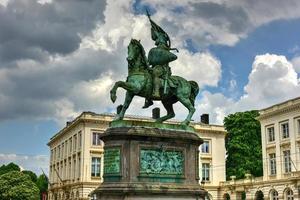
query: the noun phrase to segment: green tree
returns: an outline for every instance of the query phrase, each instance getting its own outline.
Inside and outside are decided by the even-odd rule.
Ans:
[[[36,184],[38,187],[40,191],[40,193],[47,192],[48,186],[48,178],[43,174],[39,176],[37,180]]]
[[[10,163],[6,165],[2,165],[0,168],[0,175],[13,171],[20,171],[20,167],[17,165],[13,163]]]
[[[0,176],[0,199],[3,200],[38,200],[39,198],[39,190],[35,183],[32,182],[29,175],[24,174],[21,172],[15,171],[11,171],[9,172],[4,174]]]
[[[32,182],[36,183],[37,181],[37,176],[34,172],[27,170],[23,170],[22,173],[25,174],[29,175],[32,181]]]
[[[234,114],[231,114],[224,119],[224,125],[227,132],[225,143],[226,148],[227,152],[226,167],[226,175],[228,180],[230,176],[236,176],[237,180],[238,179],[244,178],[245,173],[250,173],[257,177],[263,175],[262,166],[262,154],[261,139],[261,135],[260,122],[255,118],[259,116],[258,111],[248,111],[244,112],[238,112]]]

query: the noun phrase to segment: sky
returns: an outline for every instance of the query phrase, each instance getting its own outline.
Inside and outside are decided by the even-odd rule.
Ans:
[[[46,144],[52,136],[65,126],[66,121],[71,120],[84,111],[92,111],[98,113],[115,112],[115,107],[124,101],[124,90],[118,90],[118,100],[114,105],[109,98],[109,91],[115,81],[127,79],[127,46],[131,38],[139,39],[147,52],[154,46],[150,33],[150,24],[145,14],[146,7],[150,10],[152,19],[157,23],[169,34],[173,47],[179,48],[178,59],[170,64],[172,74],[181,76],[189,80],[196,80],[200,87],[200,92],[195,102],[196,110],[193,120],[198,121],[202,113],[209,113],[211,124],[222,124],[224,117],[231,113],[262,108],[299,96],[300,88],[300,1],[296,0],[204,0],[74,0],[70,1],[58,0],[0,0],[0,165],[15,162],[23,168],[41,174],[41,168],[48,172],[49,150]],[[143,110],[143,99],[136,96],[127,114],[139,113],[144,116],[151,116],[151,108]],[[177,120],[183,120],[187,114],[187,110],[178,102],[175,106]],[[155,103],[154,107],[160,107],[164,114],[160,103]]]

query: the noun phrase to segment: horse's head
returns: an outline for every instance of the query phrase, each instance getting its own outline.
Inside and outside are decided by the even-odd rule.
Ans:
[[[147,65],[147,58],[146,58],[144,49],[140,42],[141,41],[139,41],[135,39],[131,39],[131,40],[128,46],[128,55],[127,60],[130,65],[132,65],[140,55],[142,59],[142,65]]]
[[[139,41],[135,39],[131,39],[131,40],[128,46],[128,55],[127,60],[128,62],[132,62],[134,60],[139,56],[140,50],[140,41]]]

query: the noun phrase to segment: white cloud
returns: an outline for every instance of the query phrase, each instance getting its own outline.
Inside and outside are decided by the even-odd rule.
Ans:
[[[235,101],[232,99],[224,96],[223,94],[219,93],[212,94],[208,92],[204,92],[202,97],[199,102],[197,107],[201,113],[207,112],[212,114],[212,121],[221,124],[225,116],[233,112],[257,109],[261,109],[286,100],[299,96],[300,92],[300,82],[294,67],[292,63],[283,56],[271,54],[265,54],[256,56],[252,66],[252,70],[249,76],[249,81],[244,88],[244,95],[239,99]]]
[[[10,0],[0,0],[0,5],[4,6],[5,8]]]
[[[221,77],[221,62],[216,58],[207,52],[203,53],[192,53],[184,49],[180,50],[178,54],[178,60],[174,61],[170,65],[174,75],[178,75],[182,76],[188,80],[193,80],[197,82],[201,89],[205,85],[213,86],[217,86],[218,82]]]
[[[295,56],[297,57],[294,57],[291,61],[297,73],[300,73],[300,56]]]
[[[26,155],[8,154],[4,154],[0,153],[0,165],[7,164],[11,162],[15,163],[15,164],[19,165],[22,170],[30,170],[36,173],[37,175],[42,174],[42,171],[41,170],[42,168],[47,175],[49,168],[49,157],[45,155]]]
[[[99,17],[96,28],[86,36],[81,36],[80,49],[61,55],[45,55],[48,59],[38,61],[25,59],[11,63],[12,67],[0,70],[0,115],[7,118],[30,117],[53,119],[64,121],[63,117],[71,118],[84,110],[90,110],[98,112],[106,112],[124,101],[124,90],[120,89],[118,93],[118,102],[112,104],[109,99],[109,90],[114,82],[118,80],[126,80],[127,65],[126,60],[126,47],[131,38],[140,39],[147,52],[154,44],[150,36],[150,25],[146,16],[134,14],[133,9],[133,1],[123,0],[108,0],[103,13],[103,17]],[[153,20],[163,27],[170,35],[173,47],[179,47],[178,60],[169,64],[174,75],[179,75],[189,80],[196,80],[202,89],[205,86],[217,86],[221,78],[221,62],[209,52],[204,50],[211,44],[233,45],[242,38],[247,36],[249,30],[273,20],[294,18],[300,15],[298,2],[292,3],[273,9],[278,5],[258,2],[251,4],[246,1],[233,1],[217,0],[208,2],[192,0],[164,1],[143,1],[156,8],[157,12],[152,16]],[[287,97],[297,86],[297,80],[291,66],[284,59],[269,55],[270,59],[265,56],[256,58],[248,84],[245,88],[245,94],[235,107],[240,108],[255,105],[256,100],[270,98],[277,101],[281,99],[280,95],[276,96],[273,91],[268,89],[271,86],[275,86],[282,90],[283,85],[290,87],[281,93]],[[199,112],[213,110],[219,114],[214,117],[216,122],[220,122],[223,115],[229,112],[220,105],[218,101],[214,99],[214,105],[210,109],[200,106]],[[218,95],[203,92],[199,105],[209,104],[209,99],[220,98],[228,105],[233,101],[222,95]],[[149,115],[149,110],[142,111],[143,99],[135,98],[128,112],[129,114],[142,113]],[[190,39],[204,49],[202,52],[192,53],[187,50],[185,39]],[[178,116],[185,116],[186,112],[184,107],[179,104],[175,106]],[[230,82],[231,91],[235,88],[236,82],[233,78]],[[279,81],[269,80],[270,74],[276,76]],[[174,12],[178,7],[183,12]],[[42,0],[42,4],[50,1]],[[271,16],[269,9],[274,11]],[[292,9],[285,15],[287,9]],[[297,58],[293,62],[296,66]],[[272,58],[276,60],[273,64]],[[261,89],[256,89],[261,85]]]
[[[53,1],[51,0],[38,0],[37,2],[41,4],[51,3]]]

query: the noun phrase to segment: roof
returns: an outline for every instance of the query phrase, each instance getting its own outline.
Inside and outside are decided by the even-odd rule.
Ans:
[[[69,122],[67,122],[66,126],[53,136],[48,143],[49,146],[54,140],[67,131],[71,129],[81,122],[84,121],[97,122],[105,122],[110,123],[108,122],[112,121],[115,116],[115,114],[109,113],[104,113],[98,114],[94,112],[88,111],[84,111],[77,117],[73,120]],[[206,131],[226,132],[223,125],[206,124],[199,122],[191,122],[190,124],[196,128],[196,129],[200,129]],[[144,116],[136,115],[125,115],[125,119],[131,120],[148,121],[156,121],[153,118]],[[173,119],[169,120],[167,120],[167,123],[180,123],[181,121]]]
[[[274,115],[286,112],[288,112],[295,109],[300,109],[300,97],[295,97],[297,98],[290,99],[286,101],[279,103],[263,109],[259,110],[260,115],[257,119],[259,120],[270,117]]]

